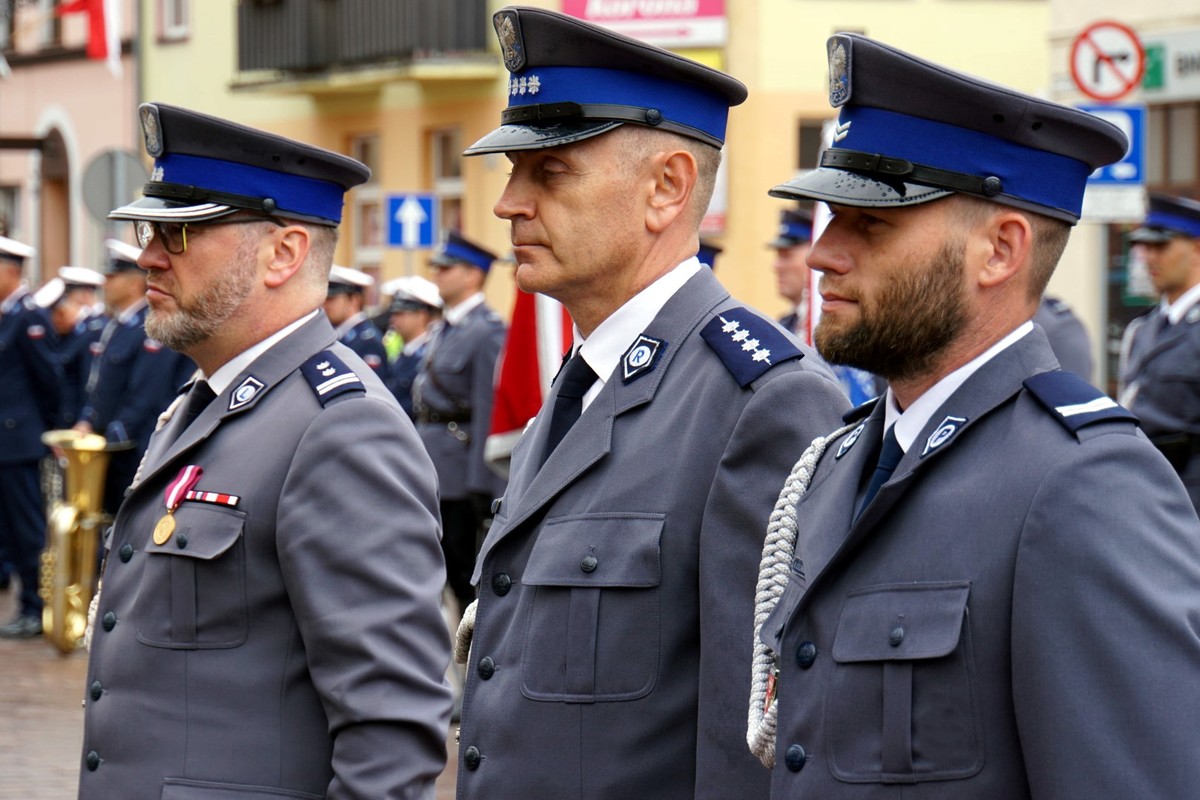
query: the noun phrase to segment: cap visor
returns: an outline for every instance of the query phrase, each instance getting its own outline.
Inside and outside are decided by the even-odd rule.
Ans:
[[[1169,241],[1177,235],[1174,232],[1159,228],[1140,227],[1132,231],[1128,237],[1131,242],[1146,244],[1161,244]]]
[[[568,144],[596,136],[614,129],[624,123],[610,120],[575,121],[536,126],[516,125],[503,125],[481,138],[462,153],[466,156],[546,148]]]
[[[191,205],[156,197],[143,197],[127,205],[118,208],[108,213],[108,219],[119,220],[130,220],[173,221],[180,222],[213,220],[227,215],[239,210],[231,206],[208,203]]]
[[[811,240],[802,240],[779,237],[765,244],[767,248],[776,250],[788,248],[802,244],[807,244]]]
[[[886,183],[843,170],[827,168],[818,168],[788,182],[775,187],[767,193],[774,198],[797,199],[805,198],[854,207],[897,207],[921,204],[950,195],[951,191],[910,183],[900,184],[901,191]]]

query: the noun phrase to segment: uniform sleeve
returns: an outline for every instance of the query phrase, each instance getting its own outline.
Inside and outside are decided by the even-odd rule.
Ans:
[[[487,467],[484,458],[486,440],[489,433],[494,399],[496,365],[505,335],[505,328],[501,323],[489,327],[486,336],[479,336],[478,344],[472,355],[470,401],[471,405],[472,433],[468,463],[467,488],[468,492],[496,495],[502,492],[503,484],[500,478]]]
[[[838,428],[849,403],[833,376],[811,370],[796,370],[766,379],[742,410],[708,494],[702,529],[699,582],[701,640],[696,778],[697,798],[766,797],[770,774],[745,746],[746,709],[749,698],[755,588],[768,519],[789,472],[814,438]]]
[[[394,405],[361,396],[333,404],[320,413],[299,444],[281,496],[277,529],[281,569],[308,657],[311,674],[329,720],[333,743],[333,780],[326,796],[332,800],[389,800],[424,797],[443,768],[452,698],[443,677],[449,660],[449,635],[440,611],[440,598],[445,579],[433,468],[411,424]]]
[[[128,380],[116,405],[112,420],[106,420],[106,430],[111,431],[118,422],[128,437],[136,439],[144,446],[158,416],[170,403],[177,394],[180,354],[148,339],[141,343],[130,368]]]
[[[1037,493],[1022,535],[1013,589],[1012,662],[1013,697],[1032,798],[1039,800],[1087,800],[1098,797],[1193,798],[1200,783],[1200,760],[1197,756],[1197,721],[1200,717],[1200,524],[1180,482],[1166,462],[1143,437],[1119,434],[1100,435],[1077,447],[1069,460],[1052,470]]]
[[[21,322],[25,329],[17,335],[18,347],[35,387],[39,411],[47,428],[53,426],[61,411],[64,374],[61,362],[50,346],[50,333],[48,321],[35,314],[27,314]]]

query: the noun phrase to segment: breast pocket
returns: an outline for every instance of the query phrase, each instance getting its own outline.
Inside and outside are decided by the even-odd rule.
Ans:
[[[964,778],[976,774],[983,766],[982,729],[977,707],[967,605],[969,583],[919,583],[868,587],[849,594],[840,617],[832,652],[835,663],[826,716],[832,773],[845,782],[907,783]]]
[[[632,700],[649,694],[657,679],[660,643],[660,540],[665,520],[663,515],[614,514],[577,516],[546,521],[533,548],[521,581],[531,587],[522,658],[522,691],[530,699],[575,702]]]
[[[151,646],[180,649],[213,649],[237,647],[245,641],[248,628],[245,576],[244,513],[233,509],[199,503],[183,503],[175,514],[176,526],[171,538],[160,545],[151,543],[147,546],[147,564],[136,602],[139,641]]]

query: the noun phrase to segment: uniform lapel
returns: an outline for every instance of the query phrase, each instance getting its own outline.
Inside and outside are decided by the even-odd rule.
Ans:
[[[143,471],[142,483],[185,453],[207,439],[225,419],[248,412],[260,402],[274,386],[300,367],[307,358],[335,343],[336,334],[324,315],[319,315],[261,355],[198,415],[178,439],[172,442],[167,438],[173,427],[169,423],[152,438]],[[257,387],[251,391],[244,387]]]
[[[1177,343],[1186,337],[1189,329],[1194,323],[1188,320],[1195,315],[1190,311],[1179,322],[1168,326],[1158,334],[1154,335],[1158,326],[1158,322],[1163,316],[1160,312],[1156,312],[1156,316],[1141,328],[1141,332],[1151,337],[1142,350],[1137,365],[1140,368],[1157,356],[1174,348]]]
[[[716,305],[729,296],[707,268],[693,276],[667,303],[643,333],[667,343],[654,368],[627,383],[622,380],[620,366],[607,380],[603,388],[539,470],[538,465],[548,433],[548,420],[557,392],[557,381],[530,429],[525,434],[513,452],[513,466],[504,500],[510,514],[504,526],[492,525],[477,562],[482,565],[488,552],[509,533],[549,503],[610,453],[613,428],[622,414],[652,401],[682,344]]]

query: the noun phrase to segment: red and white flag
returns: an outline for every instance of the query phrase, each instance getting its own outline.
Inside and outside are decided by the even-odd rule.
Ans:
[[[512,451],[528,423],[538,412],[571,341],[572,323],[568,314],[558,301],[544,295],[526,293],[518,290],[506,339],[498,365],[490,431],[485,444],[485,460],[494,471],[506,476]]]
[[[56,8],[55,13],[61,16],[76,13],[87,13],[89,22],[89,35],[86,53],[89,58],[105,60],[109,70],[116,78],[122,75],[121,60],[120,29],[120,0],[68,0]]]

